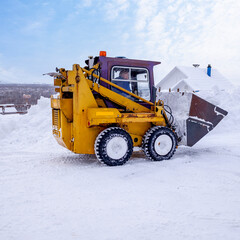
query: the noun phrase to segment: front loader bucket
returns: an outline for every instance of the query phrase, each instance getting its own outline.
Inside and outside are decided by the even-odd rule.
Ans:
[[[210,131],[228,114],[228,112],[214,105],[199,97],[194,94],[192,94],[191,107],[190,105],[189,117],[187,120],[187,146],[192,146],[196,143]]]
[[[159,99],[163,100],[165,105],[167,105],[171,108],[174,119],[174,123],[172,124],[176,126],[176,130],[177,136],[181,138],[180,144],[190,146],[194,145],[209,132],[227,115],[227,111],[226,111],[191,93],[170,92],[168,93],[159,93]]]

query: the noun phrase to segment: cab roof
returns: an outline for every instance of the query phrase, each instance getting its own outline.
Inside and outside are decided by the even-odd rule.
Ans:
[[[125,66],[142,67],[152,67],[161,63],[161,62],[154,61],[142,60],[135,59],[121,58],[115,58],[109,57],[99,56],[99,62],[105,65],[107,62],[107,65],[116,65]]]

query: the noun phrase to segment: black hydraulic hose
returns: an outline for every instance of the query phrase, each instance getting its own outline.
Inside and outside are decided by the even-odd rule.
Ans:
[[[174,116],[173,118],[172,110],[168,105],[164,105],[164,109],[169,115],[170,116],[169,119],[170,124],[172,125],[174,121]]]
[[[95,68],[88,69],[90,70],[88,71],[94,70],[92,71],[90,77],[91,75],[91,77],[90,81],[91,79],[94,83],[93,79],[93,75],[95,71],[97,76],[99,72],[99,79],[98,77],[96,82],[98,82],[100,84],[99,82],[101,77],[101,73],[100,68],[101,70],[100,65],[99,65],[97,69]]]

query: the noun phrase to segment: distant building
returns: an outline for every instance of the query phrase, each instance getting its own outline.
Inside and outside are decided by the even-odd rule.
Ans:
[[[207,68],[199,68],[199,64],[194,64],[193,67],[177,66],[166,75],[157,85],[158,91],[166,91],[195,92],[209,90],[213,89],[214,87],[220,90],[224,90],[228,89],[233,85],[216,69],[212,68],[209,64]]]
[[[0,104],[22,104],[27,103],[31,105],[37,104],[38,98],[39,100],[41,96],[45,97],[50,98],[51,95],[56,93],[53,85],[43,84],[0,84]]]

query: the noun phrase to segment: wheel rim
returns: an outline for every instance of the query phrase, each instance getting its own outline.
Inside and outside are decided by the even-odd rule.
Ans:
[[[170,136],[166,135],[160,135],[160,137],[159,135],[155,141],[154,146],[154,150],[155,150],[157,154],[162,155],[166,155],[171,151],[173,143],[172,138],[171,140]]]
[[[107,154],[110,158],[115,159],[121,159],[127,153],[128,147],[127,142],[124,138],[120,137],[114,137],[108,141],[106,148]]]

